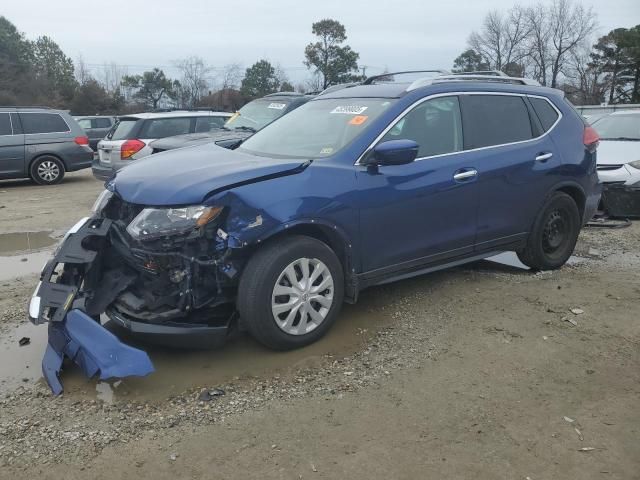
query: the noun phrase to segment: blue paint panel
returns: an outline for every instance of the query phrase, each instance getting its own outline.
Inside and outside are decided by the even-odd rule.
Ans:
[[[142,351],[124,344],[114,335],[105,329],[97,322],[80,310],[75,309],[68,312],[63,322],[49,322],[49,342],[42,363],[43,375],[55,395],[61,394],[63,388],[59,378],[64,357],[68,357],[76,363],[87,377],[91,378],[97,374],[101,380],[112,378],[120,378],[130,376],[145,376],[153,372],[154,368],[147,354]]]

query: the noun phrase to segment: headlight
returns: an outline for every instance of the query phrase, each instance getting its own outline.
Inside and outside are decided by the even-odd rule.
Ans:
[[[628,163],[632,168],[640,169],[640,160],[639,160]]]
[[[127,227],[127,232],[133,237],[140,240],[146,240],[166,236],[186,233],[196,228],[202,227],[212,221],[222,212],[223,207],[192,206],[180,208],[147,208],[140,212]]]
[[[105,189],[97,198],[91,210],[93,215],[99,215],[112,197],[113,196],[113,192]]]

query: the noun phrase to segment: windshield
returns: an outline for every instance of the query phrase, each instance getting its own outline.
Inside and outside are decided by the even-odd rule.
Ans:
[[[308,102],[251,137],[242,144],[239,150],[255,155],[288,158],[301,158],[312,159],[330,156],[341,150],[360,134],[369,124],[392,104],[393,100],[376,98],[360,98],[342,99],[325,99]]]
[[[106,137],[111,140],[123,140],[128,139],[128,136],[138,120],[139,119],[133,118],[124,118],[117,122],[108,133]]]
[[[640,114],[624,114],[622,115],[610,115],[602,118],[593,123],[593,126],[599,134],[601,140],[640,140]]]
[[[230,129],[247,129],[257,131],[281,116],[290,102],[286,100],[273,100],[261,99],[252,101],[244,106],[225,123],[224,127]]]

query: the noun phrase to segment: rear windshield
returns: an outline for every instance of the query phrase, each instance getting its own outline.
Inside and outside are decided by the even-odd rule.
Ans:
[[[140,120],[135,118],[123,118],[115,124],[109,132],[106,137],[111,140],[124,140],[130,138],[130,134],[136,124]]]

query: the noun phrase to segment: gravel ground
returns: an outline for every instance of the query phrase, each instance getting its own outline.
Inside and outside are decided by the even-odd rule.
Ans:
[[[153,395],[128,380],[105,388],[94,381],[74,382],[62,397],[53,398],[43,382],[29,379],[21,384],[0,384],[0,466],[3,478],[87,478],[164,478],[531,478],[609,478],[640,478],[640,416],[636,410],[640,398],[639,301],[640,227],[637,223],[625,230],[584,230],[577,248],[578,261],[556,272],[534,274],[484,262],[368,290],[357,306],[346,308],[338,321],[339,335],[330,335],[306,354],[301,350],[293,360],[264,365],[271,354],[255,348],[241,358],[247,367],[228,379],[213,370],[234,355],[233,347],[219,352],[212,371],[203,370],[202,359],[180,363],[170,374],[195,380],[165,388],[160,371],[144,381]],[[64,230],[89,208],[101,185],[82,171],[78,180],[53,187],[65,192],[57,213],[17,221],[24,195],[40,195],[45,190],[20,184],[0,185],[0,231]],[[25,304],[37,281],[33,275],[0,283],[0,336],[6,339],[25,322]],[[24,359],[0,354],[0,361],[18,368]],[[33,344],[16,351],[38,354]],[[8,209],[13,219],[2,216]]]

